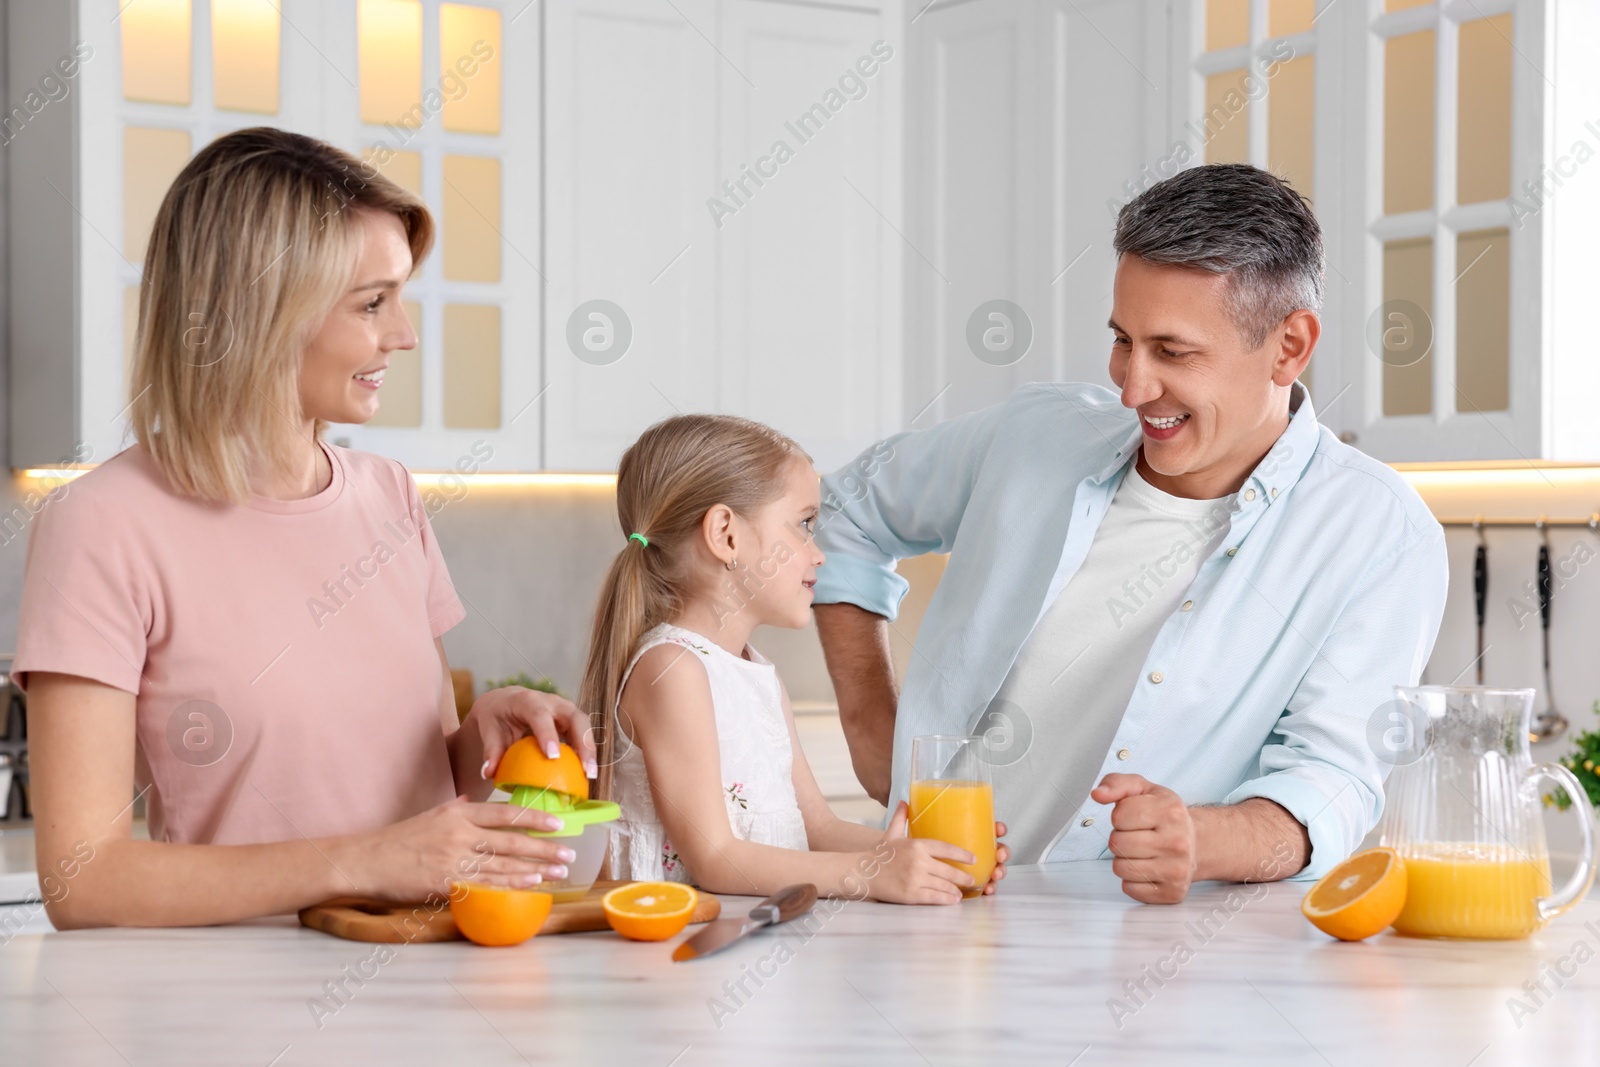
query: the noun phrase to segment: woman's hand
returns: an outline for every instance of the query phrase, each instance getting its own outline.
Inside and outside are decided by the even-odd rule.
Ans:
[[[953,904],[961,902],[963,890],[974,885],[974,876],[952,864],[976,862],[973,854],[948,842],[907,836],[908,806],[902,801],[898,806],[891,822],[873,856],[881,857],[886,845],[890,852],[889,858],[880,862],[877,873],[869,880],[869,895],[874,899],[886,902],[913,904]]]
[[[555,880],[566,877],[566,864],[574,853],[558,839],[529,837],[524,831],[559,829],[560,819],[548,813],[501,803],[475,803],[459,797],[410,818],[368,834],[343,838],[331,861],[356,884],[356,893],[396,901],[423,901],[433,894],[448,895],[451,881],[464,881],[527,889],[546,879]]]
[[[1006,876],[1005,864],[1009,860],[1011,853],[1008,846],[997,843],[996,854],[996,864],[982,892],[983,895],[991,895],[995,893],[998,882]],[[1004,837],[1008,829],[1004,823],[996,821],[995,826],[995,833],[997,840]]]
[[[597,777],[596,755],[589,718],[570,701],[560,696],[519,686],[507,686],[484,693],[476,700],[461,729],[474,731],[481,743],[484,759],[481,776],[490,781],[502,757],[511,744],[525,736],[532,736],[548,757],[555,758],[561,737],[565,738],[578,755],[589,778]]]

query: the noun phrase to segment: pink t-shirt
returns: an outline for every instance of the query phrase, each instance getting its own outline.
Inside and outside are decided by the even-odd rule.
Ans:
[[[136,787],[146,787],[151,838],[186,843],[255,843],[367,831],[416,814],[455,795],[439,711],[443,678],[433,640],[464,618],[414,482],[402,465],[379,456],[323,444],[333,469],[330,486],[312,497],[287,501],[256,497],[247,505],[215,505],[176,493],[140,444],[68,484],[38,515],[30,536],[13,673],[22,686],[31,670],[79,675],[136,694]]]

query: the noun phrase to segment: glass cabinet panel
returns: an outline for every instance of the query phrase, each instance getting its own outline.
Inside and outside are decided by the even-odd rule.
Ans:
[[[1303,56],[1281,64],[1272,80],[1267,101],[1268,113],[1268,169],[1288,180],[1299,193],[1309,199],[1313,196],[1314,130],[1314,56]]]
[[[1383,310],[1381,346],[1383,365],[1381,386],[1384,416],[1431,414],[1433,410],[1433,328],[1432,324],[1433,242],[1428,238],[1388,242],[1383,249]]]
[[[1510,362],[1510,291],[1511,237],[1509,229],[1502,228],[1459,234],[1457,239],[1456,322],[1456,372],[1458,393],[1455,406],[1460,412],[1508,410],[1509,406]]]
[[[501,221],[500,160],[493,158],[456,155],[445,155],[443,163],[443,272],[445,278],[454,281],[499,282],[501,275],[500,227]]]
[[[191,137],[187,131],[127,126],[123,136],[123,255],[137,267],[142,267],[148,240],[155,216],[168,189],[191,156]]]
[[[1434,206],[1435,86],[1435,31],[1429,30],[1391,38],[1385,42],[1384,87],[1384,213],[1391,214],[1430,209]]]
[[[1246,71],[1232,70],[1209,76],[1206,80],[1206,88],[1204,126],[1208,137],[1205,148],[1207,163],[1250,162],[1249,139],[1249,117],[1251,105],[1244,86]]]
[[[501,14],[495,9],[458,4],[441,4],[439,11],[441,86],[445,96],[442,113],[443,127],[447,130],[498,135],[501,123]]]
[[[118,18],[120,25],[123,96],[129,100],[187,106],[191,101],[191,0],[124,0]]]
[[[213,103],[218,108],[276,115],[279,109],[281,19],[275,3],[270,0],[211,0],[213,71]]]
[[[500,426],[501,394],[501,318],[498,306],[450,303],[444,306],[444,425],[449,428],[494,429]]]
[[[1205,13],[1206,51],[1215,51],[1247,44],[1249,40],[1249,18],[1250,0],[1208,0]]]
[[[1512,15],[1505,15],[1463,23],[1459,31],[1457,201],[1462,204],[1503,199],[1510,195],[1512,44]]]
[[[1312,30],[1316,19],[1315,0],[1269,0],[1268,13],[1268,35],[1275,38],[1297,34]]]
[[[360,0],[358,11],[358,47],[360,118],[365,123],[417,127],[422,124],[422,5],[416,0]]]

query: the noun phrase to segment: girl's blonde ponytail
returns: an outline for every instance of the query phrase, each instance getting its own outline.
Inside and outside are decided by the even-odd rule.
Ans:
[[[599,770],[597,796],[610,797],[612,764],[625,753],[630,734],[619,729],[615,713],[624,673],[645,633],[672,618],[682,609],[693,544],[706,512],[719,503],[746,517],[782,494],[782,472],[787,462],[810,459],[794,441],[768,426],[733,416],[687,415],[669,419],[650,427],[624,455],[618,469],[617,508],[625,542],[605,576],[596,608],[586,669],[579,693],[579,707],[588,713],[595,732]]]

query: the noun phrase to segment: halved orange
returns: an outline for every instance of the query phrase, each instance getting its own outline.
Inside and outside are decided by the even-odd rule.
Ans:
[[[1303,898],[1301,908],[1304,915],[1323,932],[1341,940],[1362,940],[1381,931],[1393,923],[1404,907],[1407,890],[1407,877],[1404,860],[1391,848],[1374,848],[1354,854],[1324,875]]]
[[[483,946],[506,946],[519,944],[535,936],[548,917],[554,899],[550,893],[463,882],[452,882],[450,904],[452,916],[460,932],[471,941]]]
[[[495,787],[510,792],[518,785],[547,789],[567,794],[579,800],[589,799],[589,784],[579,757],[571,747],[562,742],[557,758],[552,760],[542,752],[534,738],[527,736],[513,743],[503,755],[494,775]]]
[[[688,923],[697,902],[696,891],[684,884],[669,882],[635,882],[620,886],[607,892],[602,899],[602,907],[612,928],[630,940],[657,941],[668,939],[683,930]]]

